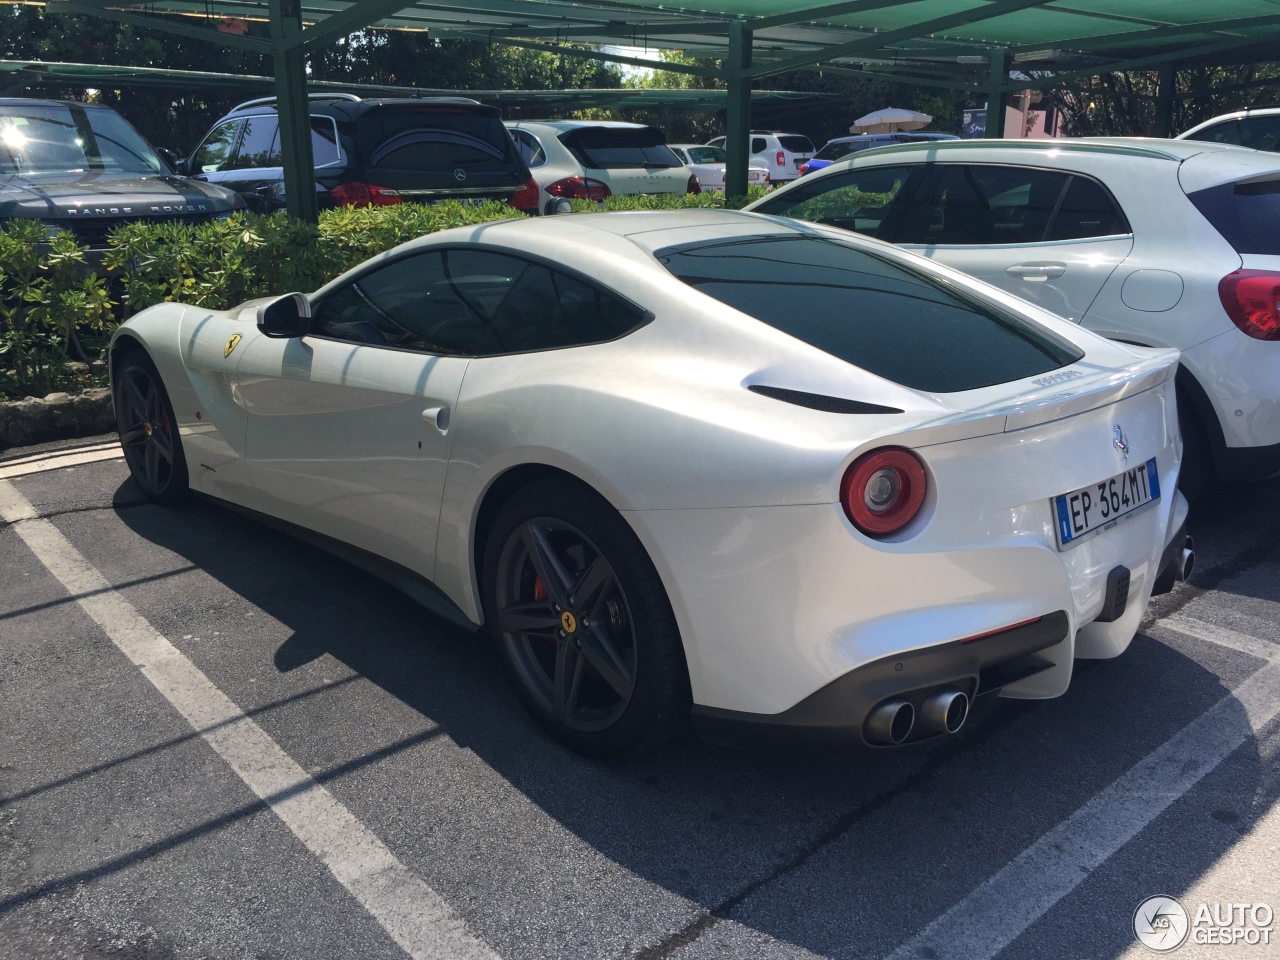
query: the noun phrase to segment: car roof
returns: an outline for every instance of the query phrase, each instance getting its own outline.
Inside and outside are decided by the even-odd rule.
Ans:
[[[879,148],[874,153],[875,159],[925,151],[936,157],[983,153],[994,153],[1055,155],[1063,153],[1129,156],[1172,161],[1182,161],[1198,154],[1220,150],[1240,151],[1241,147],[1201,141],[1188,141],[1134,137],[1098,137],[1094,138],[1032,139],[976,139],[936,140],[897,144]],[[854,163],[865,154],[858,154],[846,162]]]
[[[52,106],[78,106],[87,109],[105,110],[116,112],[113,107],[103,104],[95,104],[72,100],[38,98],[0,97],[0,107],[27,105]]]
[[[585,128],[643,129],[649,125],[621,121],[555,120],[505,120],[507,127],[520,127],[537,125],[552,128],[563,131]]]
[[[1177,139],[1182,139],[1201,130],[1215,125],[1219,123],[1259,116],[1273,116],[1280,115],[1280,107],[1247,107],[1242,109],[1210,118],[1192,127],[1178,135]]]
[[[403,106],[444,106],[469,108],[476,113],[488,115],[497,115],[499,111],[495,108],[470,98],[460,97],[385,98],[359,99],[331,98],[315,96],[309,99],[308,112],[322,114],[333,113],[350,118],[381,108]],[[265,98],[240,104],[225,113],[223,119],[256,114],[278,113],[274,98]]]

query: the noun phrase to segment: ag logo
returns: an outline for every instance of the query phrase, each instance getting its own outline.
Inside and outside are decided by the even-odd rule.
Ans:
[[[563,611],[561,619],[562,627],[566,634],[571,634],[576,632],[577,623],[576,619],[572,613],[568,611]]]
[[[224,358],[229,357],[243,337],[239,334],[233,334],[228,340],[224,348]]]
[[[1189,930],[1189,918],[1185,909],[1177,899],[1161,895],[1151,897],[1141,903],[1135,912],[1133,919],[1134,933],[1140,944],[1154,951],[1167,952],[1176,949],[1186,940]]]

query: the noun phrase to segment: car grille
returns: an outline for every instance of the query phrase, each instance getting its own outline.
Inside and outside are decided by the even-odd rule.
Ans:
[[[101,217],[78,219],[61,219],[45,222],[56,228],[70,230],[79,243],[95,248],[105,248],[108,244],[108,236],[111,230],[128,223],[139,222],[178,222],[192,225],[211,221],[217,214],[209,212],[163,216],[123,217]]]

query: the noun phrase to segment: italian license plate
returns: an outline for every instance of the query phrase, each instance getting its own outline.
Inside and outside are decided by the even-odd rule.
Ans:
[[[1138,465],[1106,480],[1054,498],[1059,545],[1064,548],[1094,532],[1108,527],[1125,515],[1160,498],[1160,491],[1156,460],[1152,458],[1144,464]]]

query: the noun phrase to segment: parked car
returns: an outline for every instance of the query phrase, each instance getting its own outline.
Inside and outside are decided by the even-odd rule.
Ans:
[[[536,206],[536,195],[528,169],[505,130],[497,109],[466,98],[449,97],[363,100],[350,94],[312,94],[309,102],[312,150],[319,207],[389,205],[403,201],[500,200],[529,211]],[[192,176],[236,190],[254,211],[271,212],[286,205],[276,100],[272,97],[242,103],[217,122],[183,165]]]
[[[845,159],[751,206],[756,211],[824,222],[900,244],[997,286],[1116,340],[1179,349],[1178,400],[1187,452],[1183,484],[1193,496],[1213,479],[1260,479],[1277,474],[1280,464],[1280,157],[1202,141],[1119,139],[1039,141],[955,141],[889,147]]]
[[[540,190],[537,208],[544,214],[568,213],[571,199],[601,201],[612,195],[698,193],[701,188],[696,178],[666,144],[665,135],[657,128],[638,124],[607,121],[509,121],[507,125]]]
[[[1280,151],[1280,107],[1256,109],[1246,109],[1212,118],[1180,134],[1177,139],[1204,141],[1233,144],[1266,151]]]
[[[879,147],[910,143],[960,139],[956,135],[941,133],[928,133],[900,132],[892,133],[855,135],[833,139],[824,144],[807,163],[801,165],[798,172],[800,176],[824,168],[833,162],[850,154]]]
[[[120,224],[138,220],[176,220],[192,224],[226,216],[245,205],[232,191],[176,175],[171,168],[129,123],[109,107],[78,102],[19,98],[0,98],[0,223],[14,219],[38,219],[51,234],[66,229],[90,249],[90,258],[97,261],[106,250],[109,231]]]
[[[669,145],[675,154],[697,177],[703,191],[723,191],[725,186],[725,172],[727,160],[723,148],[692,144],[675,144]],[[769,171],[767,166],[758,162],[752,162],[748,169],[748,185],[768,186],[769,181]]]
[[[135,481],[150,498],[172,503],[193,489],[314,532],[336,551],[382,558],[401,584],[426,578],[473,624],[485,623],[520,698],[552,734],[578,750],[605,755],[652,745],[696,717],[705,728],[776,726],[885,745],[958,731],[975,693],[1041,698],[1065,692],[1076,657],[1115,657],[1135,636],[1152,591],[1183,568],[1185,502],[1175,489],[1180,454],[1173,399],[1176,352],[1114,343],[934,262],[831,228],[725,210],[679,210],[513,219],[436,232],[374,258],[319,289],[217,311],[165,303],[136,314],[115,333],[109,357],[122,445]]]
[[[750,131],[749,153],[751,163],[763,162],[768,168],[770,183],[779,184],[790,182],[799,176],[799,168],[812,158],[815,151],[812,141],[806,136],[792,133],[763,131]],[[724,149],[727,137],[720,136],[709,141],[708,145]]]

